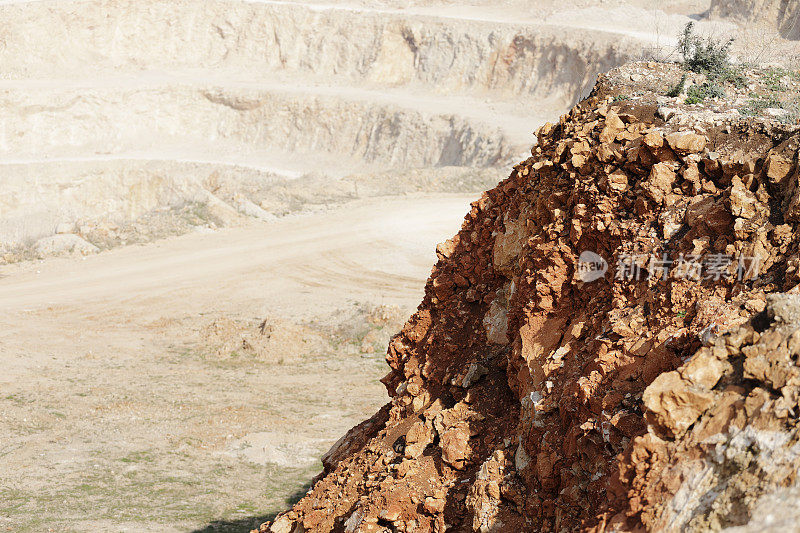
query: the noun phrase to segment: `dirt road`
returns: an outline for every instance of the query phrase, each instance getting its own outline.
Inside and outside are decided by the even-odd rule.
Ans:
[[[417,303],[421,294],[420,281],[426,277],[435,258],[431,240],[453,234],[458,229],[471,197],[451,195],[446,196],[355,202],[342,209],[315,216],[290,217],[271,224],[255,224],[247,228],[231,228],[205,234],[199,233],[165,240],[154,244],[121,249],[83,259],[55,258],[45,262],[5,266],[0,271],[0,308],[8,311],[50,306],[82,304],[96,309],[99,304],[150,308],[149,299],[161,296],[160,309],[179,309],[184,312],[207,309],[214,302],[221,306],[241,308],[244,302],[257,306],[256,310],[276,309],[285,314],[302,314],[303,310],[340,306],[343,298],[399,298],[404,304]],[[313,308],[302,295],[313,292]],[[193,297],[185,301],[176,296],[190,291]]]
[[[83,258],[56,258],[4,267],[0,274],[0,347],[4,365],[0,379],[0,530],[41,531],[51,527],[66,531],[148,531],[243,530],[277,510],[316,473],[318,455],[351,426],[370,415],[387,400],[377,378],[385,372],[382,347],[399,322],[420,300],[424,282],[435,259],[434,245],[455,233],[471,199],[463,196],[429,196],[353,203],[332,211],[204,234],[196,233],[141,246],[131,246]],[[266,317],[269,331],[261,351],[242,349],[242,339],[250,337]]]

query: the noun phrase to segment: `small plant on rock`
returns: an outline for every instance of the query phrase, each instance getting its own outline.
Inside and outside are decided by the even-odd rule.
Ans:
[[[687,23],[679,39],[678,46],[683,58],[683,67],[688,71],[705,75],[709,80],[699,86],[693,86],[688,89],[686,103],[690,104],[703,102],[706,98],[720,98],[726,96],[722,84],[729,83],[739,88],[745,87],[747,81],[738,69],[731,65],[729,57],[729,50],[734,41],[733,37],[725,42],[699,36],[694,31],[694,23]],[[679,83],[668,92],[666,96],[677,97],[683,91],[686,81],[686,74]]]
[[[781,102],[773,94],[763,95],[759,95],[751,92],[750,98],[746,104],[740,110],[741,113],[746,116],[753,116],[761,114],[765,109],[772,108],[777,108],[781,107]]]
[[[783,91],[789,89],[789,85],[792,81],[796,82],[800,82],[800,71],[794,71],[778,67],[771,67],[763,70],[762,75],[764,82],[769,90],[775,92]]]
[[[710,38],[704,38],[694,34],[694,23],[690,22],[685,27],[678,44],[684,60],[684,67],[690,71],[703,74],[713,78],[723,76],[731,67],[729,57],[729,50],[734,41],[733,37],[724,43]]]
[[[684,90],[687,78],[687,76],[684,72],[679,82],[669,90],[666,94],[666,96],[671,97],[678,97]]]

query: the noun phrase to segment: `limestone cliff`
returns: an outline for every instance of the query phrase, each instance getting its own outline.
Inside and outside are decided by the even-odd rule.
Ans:
[[[710,9],[710,13],[715,16],[725,17],[751,24],[764,24],[778,30],[784,38],[795,40],[800,39],[800,4],[791,0],[712,0]]]
[[[462,167],[459,173],[509,164],[529,147],[533,125],[557,115],[589,90],[597,74],[638,56],[649,41],[607,30],[588,33],[576,28],[460,14],[455,10],[442,12],[339,3],[215,0],[200,3],[186,0],[79,0],[0,3],[0,60],[4,66],[0,89],[0,157],[5,178],[0,184],[0,264],[30,258],[29,249],[38,239],[52,238],[57,226],[139,226],[160,212],[195,205],[214,211],[217,219],[233,219],[242,202],[253,203],[273,215],[274,194],[250,194],[248,188],[300,177],[325,176],[331,189],[343,188],[340,178],[354,174],[395,172],[391,182],[402,186],[405,171]],[[217,195],[215,184],[235,189],[240,202]]]

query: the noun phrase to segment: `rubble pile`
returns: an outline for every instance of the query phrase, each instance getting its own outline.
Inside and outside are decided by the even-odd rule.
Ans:
[[[759,509],[774,505],[778,487],[790,492],[798,449],[794,429],[798,407],[798,325],[793,300],[773,300],[772,293],[796,292],[800,283],[800,193],[797,157],[800,135],[796,126],[740,117],[716,123],[664,121],[656,94],[620,99],[620,83],[607,84],[601,79],[592,94],[555,123],[542,126],[531,157],[515,166],[509,178],[474,202],[459,234],[437,247],[437,258],[421,305],[388,347],[389,374],[383,379],[392,401],[380,412],[345,435],[324,458],[324,470],[304,499],[260,529],[274,533],[313,531],[544,531],[666,529],[714,529],[747,524]]]
[[[799,411],[797,407],[800,390],[800,368],[797,361],[800,350],[800,295],[768,295],[768,308],[751,322],[715,339],[712,345],[702,348],[678,370],[662,374],[645,390],[643,398],[649,432],[635,439],[620,461],[619,474],[612,482],[614,496],[627,502],[626,514],[638,517],[649,530],[706,531],[746,525],[748,531],[763,531],[768,527],[786,531],[795,529],[800,518],[796,507],[800,497],[795,479],[800,467],[800,436],[797,431]]]

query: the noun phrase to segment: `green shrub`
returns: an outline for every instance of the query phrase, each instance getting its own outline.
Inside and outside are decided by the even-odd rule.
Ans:
[[[712,38],[704,38],[694,34],[694,23],[690,22],[685,27],[678,44],[680,50],[682,54],[685,68],[690,71],[707,75],[712,78],[722,77],[731,67],[729,59],[729,50],[734,40],[730,39],[726,42],[717,41]]]
[[[721,83],[730,83],[737,88],[741,89],[747,86],[747,80],[741,72],[741,68],[733,67],[728,67],[718,76],[717,81]]]

